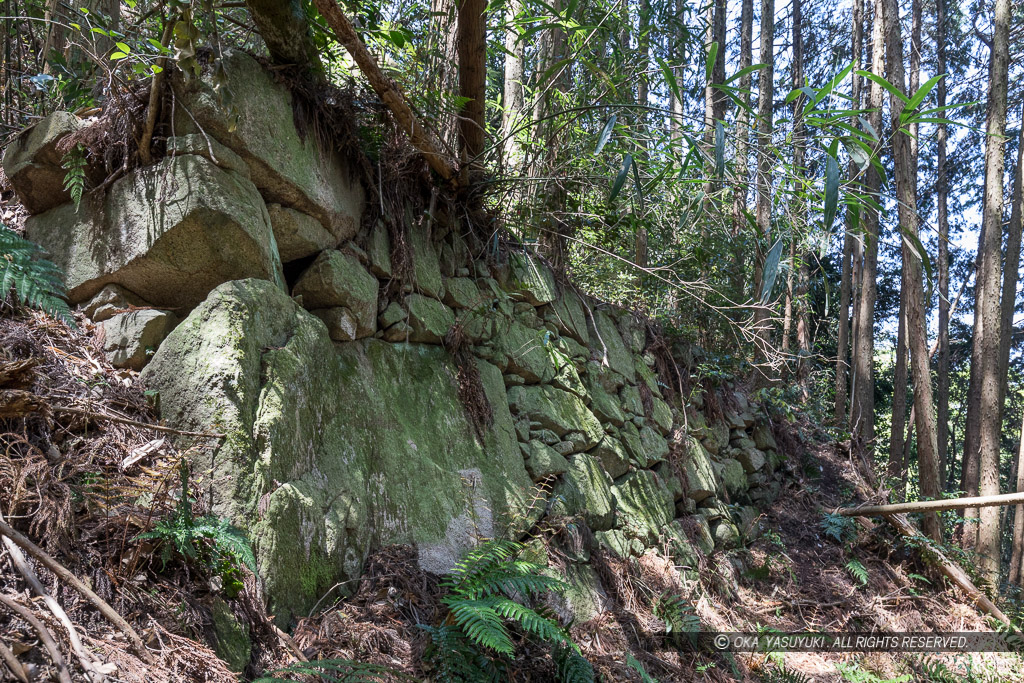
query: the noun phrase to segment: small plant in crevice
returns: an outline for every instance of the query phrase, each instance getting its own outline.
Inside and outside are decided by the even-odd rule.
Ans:
[[[43,258],[43,249],[0,223],[0,303],[11,295],[15,302],[27,307],[37,309],[60,319],[74,327],[74,322],[65,299],[65,289],[60,269],[52,262]]]
[[[470,683],[501,680],[515,651],[510,625],[514,625],[534,640],[551,645],[556,666],[565,681],[593,681],[586,678],[588,666],[576,646],[557,622],[542,610],[536,610],[525,604],[529,599],[564,589],[564,583],[542,573],[542,566],[519,559],[525,546],[513,541],[491,539],[467,554],[441,584],[445,591],[441,601],[449,611],[439,626],[419,625],[430,635],[431,641],[425,653],[426,660],[434,667],[436,679],[448,683]]]
[[[855,539],[860,527],[858,522],[854,518],[836,514],[829,513],[824,516],[821,525],[824,534],[838,543],[845,546],[852,544]]]
[[[69,192],[77,211],[79,207],[84,193],[86,182],[86,172],[87,162],[85,156],[85,148],[79,143],[73,147],[64,154],[61,163],[61,168],[66,171],[63,186],[65,190]]]
[[[179,468],[181,495],[172,513],[155,524],[152,530],[138,535],[137,540],[155,540],[160,551],[161,571],[165,568],[168,562],[175,559],[201,567],[220,579],[226,596],[233,599],[243,588],[241,566],[245,566],[255,573],[256,569],[255,557],[244,532],[224,519],[213,516],[193,517],[193,502],[189,489],[190,467],[183,459]]]

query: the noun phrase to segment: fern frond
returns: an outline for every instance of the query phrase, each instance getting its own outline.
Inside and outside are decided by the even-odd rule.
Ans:
[[[560,683],[594,683],[595,675],[592,665],[577,651],[575,647],[564,645],[558,645],[553,649],[552,658],[555,663]]]
[[[196,536],[209,539],[217,549],[233,556],[246,565],[249,569],[255,573],[257,569],[254,555],[245,532],[224,519],[213,516],[209,516],[198,519],[193,531]]]
[[[868,574],[867,570],[861,562],[855,559],[851,559],[845,566],[854,578],[863,586],[868,583]]]
[[[500,615],[496,611],[496,606],[505,599],[492,597],[475,600],[459,600],[448,603],[454,620],[472,642],[501,654],[512,655],[515,651],[510,635],[504,624]]]
[[[570,642],[568,638],[562,629],[555,623],[540,616],[532,609],[512,600],[505,599],[497,603],[493,610],[503,617],[515,621],[522,629],[543,641],[554,644]]]
[[[0,225],[0,301],[13,292],[15,301],[24,306],[42,311],[69,324],[74,328],[74,322],[65,299],[65,290],[60,270],[56,265],[42,257],[43,251],[39,246],[21,237],[5,226]]]
[[[306,676],[318,676],[324,680],[342,683],[388,683],[394,681],[414,681],[417,680],[398,670],[379,665],[363,663],[342,659],[331,659],[300,662],[275,670],[266,676],[256,679],[256,683],[290,683],[299,679],[293,677]]]
[[[658,683],[658,681],[649,675],[641,663],[634,658],[632,654],[627,653],[626,658],[626,664],[640,675],[642,683]]]

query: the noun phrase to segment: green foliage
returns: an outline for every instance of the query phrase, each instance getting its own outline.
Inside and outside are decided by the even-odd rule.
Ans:
[[[71,197],[76,206],[76,211],[79,207],[84,193],[86,183],[85,172],[87,164],[83,145],[77,145],[66,153],[62,159],[61,166],[66,172],[63,186],[65,190],[70,192]]]
[[[696,636],[701,630],[701,621],[693,606],[685,601],[681,596],[666,592],[658,596],[652,604],[652,612],[654,616],[664,622],[666,635],[675,636],[679,634],[685,634],[695,640]]]
[[[554,645],[552,654],[559,680],[563,683],[594,683],[595,675],[592,665],[585,659],[575,647],[563,644]]]
[[[635,659],[631,653],[626,653],[626,665],[637,672],[640,676],[642,683],[658,683],[658,681],[649,675],[641,663],[636,659]]]
[[[371,664],[361,663],[343,659],[330,659],[307,662],[299,662],[276,670],[265,676],[256,679],[255,683],[289,683],[300,680],[307,676],[315,676],[330,683],[390,683],[394,681],[414,681],[417,680],[397,670],[387,667]]]
[[[868,581],[868,572],[862,563],[856,559],[851,559],[845,566],[852,576],[863,586],[867,585]]]
[[[176,559],[201,566],[222,579],[225,592],[229,597],[234,597],[243,588],[239,566],[243,564],[255,573],[256,569],[255,557],[244,532],[224,519],[213,516],[206,516],[196,519],[192,511],[193,500],[189,493],[189,483],[190,469],[184,459],[180,465],[181,496],[173,512],[167,517],[157,522],[151,531],[140,534],[137,540],[156,540],[160,549],[160,554],[163,570],[169,561]]]
[[[847,663],[841,662],[837,662],[836,667],[843,681],[848,681],[851,683],[908,683],[914,679],[911,674],[905,674],[892,678],[883,678],[872,672],[864,669],[856,662]]]
[[[504,670],[507,659],[515,653],[509,625],[513,624],[534,639],[563,649],[568,648],[580,654],[563,629],[551,618],[527,606],[525,601],[553,590],[563,590],[564,583],[542,574],[543,567],[519,559],[523,545],[513,541],[491,540],[469,552],[442,583],[445,593],[442,602],[450,612],[441,626],[422,626],[432,637],[426,656],[436,668],[440,680],[453,682],[497,680]],[[578,681],[582,665],[563,653],[560,657],[568,674]]]
[[[4,299],[12,292],[15,301],[25,306],[41,310],[74,326],[74,322],[67,304],[64,300],[65,292],[60,269],[50,261],[41,257],[43,251],[39,246],[21,237],[0,223],[0,300]]]
[[[769,668],[766,668],[761,674],[761,678],[764,683],[811,683],[811,678],[801,672],[788,668],[785,664],[780,662]]]
[[[859,524],[854,518],[831,513],[827,513],[824,517],[821,524],[824,534],[842,545],[846,545],[852,543],[856,536],[859,529]]]

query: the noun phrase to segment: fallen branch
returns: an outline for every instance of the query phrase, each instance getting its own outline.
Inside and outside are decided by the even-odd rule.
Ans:
[[[28,391],[14,389],[12,390],[0,390],[0,419],[19,418],[29,414],[45,410],[47,405],[42,398]]]
[[[40,359],[35,357],[24,360],[16,361],[0,362],[0,386],[5,386],[9,388],[25,388],[31,384],[34,367],[39,364]]]
[[[170,427],[143,422],[123,417],[76,408],[51,406],[52,412],[80,415],[148,429],[155,431],[187,436],[221,439],[227,438],[225,434],[210,432],[196,432],[181,430]]]
[[[54,664],[58,669],[59,678],[62,683],[72,683],[71,677],[61,653],[49,630],[28,610],[4,594],[0,594],[0,603],[6,606],[31,625],[38,635]]]
[[[934,546],[929,546],[929,551],[932,555],[940,572],[949,579],[958,587],[980,608],[1004,624],[1010,625],[1010,620],[989,598],[972,583],[970,579],[962,569],[947,558],[941,550]],[[900,534],[906,537],[919,537],[923,535],[903,514],[883,514],[884,518],[897,529]]]
[[[114,669],[92,659],[82,644],[80,636],[63,608],[46,589],[32,570],[20,548],[8,537],[3,536],[3,542],[8,551],[15,566],[29,584],[35,594],[42,598],[44,602],[57,620],[61,622],[67,632],[71,647],[90,680],[97,681],[105,680],[107,673],[111,673]],[[1,513],[0,521],[4,521]]]
[[[350,54],[380,99],[391,111],[399,125],[409,137],[411,144],[422,153],[429,166],[444,180],[450,182],[455,178],[455,168],[441,152],[441,147],[434,134],[421,124],[412,110],[405,96],[391,78],[383,72],[356,32],[353,26],[334,0],[312,0],[315,5],[340,42]]]
[[[2,642],[0,642],[0,657],[17,680],[21,683],[29,683],[28,675],[25,670],[12,651]]]
[[[922,501],[883,505],[868,506],[853,508],[839,508],[838,514],[844,516],[885,516],[893,514],[920,512],[937,512],[958,509],[1016,505],[1024,503],[1024,492],[988,496]]]
[[[22,534],[8,525],[6,521],[0,520],[0,534],[9,538],[15,543],[52,571],[57,577],[71,586],[90,602],[112,623],[128,638],[139,657],[147,663],[153,663],[153,658],[137,633],[114,609],[88,587],[71,572]]]

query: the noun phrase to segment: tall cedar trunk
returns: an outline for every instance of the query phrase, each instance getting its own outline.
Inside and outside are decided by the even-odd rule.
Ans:
[[[681,92],[685,72],[684,61],[684,51],[686,42],[688,38],[688,30],[683,26],[677,34],[673,34],[670,39],[671,49],[670,53],[673,73]],[[673,90],[670,94],[670,129],[673,145],[678,145],[682,139],[683,103],[681,99],[676,97]],[[675,10],[676,16],[681,18],[685,13],[686,0],[675,0]],[[680,149],[679,154],[683,154]]]
[[[801,252],[797,274],[797,284],[793,292],[793,300],[796,312],[796,332],[798,351],[797,376],[804,402],[808,399],[807,382],[809,375],[810,349],[811,344],[808,311],[809,258]],[[792,33],[793,67],[792,79],[794,88],[802,87],[804,81],[803,70],[804,62],[802,32],[803,27],[802,8],[802,0],[793,0]],[[805,163],[805,138],[804,123],[796,108],[796,102],[802,102],[804,98],[798,97],[794,104],[793,129],[793,166],[796,174],[803,175]],[[802,201],[795,208],[794,217],[798,219],[805,214],[805,206]],[[791,256],[790,267],[791,274],[796,266],[795,251]],[[794,236],[794,245],[797,240]]]
[[[1015,307],[1022,243],[1022,201],[1024,201],[1024,179],[1022,179],[1022,163],[1024,163],[1024,125],[1018,135],[1018,152],[1016,166],[1014,170],[1011,197],[1011,216],[1008,224],[1001,299],[1000,303],[1001,317],[1001,329],[999,353],[999,378],[1000,384],[999,405],[1004,406],[1007,390],[1010,344],[1013,333],[1013,315]]]
[[[877,212],[868,208],[860,219],[863,227],[862,258],[859,267],[859,296],[855,314],[854,357],[853,370],[854,374],[851,407],[851,431],[860,449],[868,449],[874,440],[874,381],[873,366],[874,344],[874,310],[877,293],[877,262],[879,217]],[[883,16],[883,0],[875,0],[872,22],[871,71],[879,75],[883,72],[885,38]],[[868,121],[877,132],[881,130],[881,109],[883,98],[883,88],[872,80],[870,88],[868,106],[870,110]],[[880,178],[874,167],[870,165],[865,174],[865,190],[870,195],[877,195],[880,185]]]
[[[789,268],[787,274],[786,296],[784,312],[782,348],[783,354],[787,354],[790,349],[792,331],[795,309],[799,307],[795,299],[798,285],[794,284],[796,274],[797,252],[797,233],[795,223],[800,218],[801,210],[798,198],[789,206],[793,225],[789,253]],[[793,0],[791,31],[792,52],[791,89],[797,89],[803,85],[802,69],[803,65],[802,42],[800,30],[802,22],[802,9],[800,0]],[[793,101],[792,116],[793,123],[792,142],[792,160],[794,176],[793,187],[794,198],[799,194],[799,178],[804,162],[803,133],[803,123],[799,114],[803,107],[804,98],[800,96]]]
[[[641,72],[638,79],[637,90],[637,109],[638,133],[642,139],[646,139],[647,112],[645,108],[649,103],[648,81],[647,72],[649,68],[650,50],[649,34],[651,9],[649,0],[641,0],[638,15],[638,44],[641,60]],[[635,262],[640,268],[637,275],[639,290],[643,293],[644,271],[648,264],[648,236],[646,223],[642,217],[636,224]],[[641,143],[637,147],[635,158],[640,165],[644,163],[642,156],[646,149],[645,144]]]
[[[850,318],[850,308],[853,292],[852,269],[852,260],[854,248],[853,221],[853,211],[847,211],[846,225],[844,233],[842,257],[835,380],[835,407],[834,418],[836,425],[841,425],[846,414],[847,406],[849,374]],[[863,49],[863,20],[864,0],[853,0],[851,52],[854,66],[852,71],[851,100],[854,108],[861,107],[861,79],[855,72],[860,69],[861,54]],[[858,176],[858,165],[851,159],[848,166],[847,178],[852,180]],[[856,121],[852,120],[850,125],[856,125]]]
[[[903,272],[907,282],[907,337],[912,359],[912,372],[915,394],[919,408],[916,412],[916,420],[918,439],[919,486],[923,499],[939,498],[940,489],[933,397],[927,341],[926,318],[921,260],[911,247],[908,240],[902,240]],[[916,196],[916,160],[912,155],[911,138],[904,130],[895,130],[893,137],[893,152],[901,229],[916,237],[919,231]],[[903,60],[903,44],[896,0],[885,0],[883,15],[887,38],[887,73],[889,82],[902,91],[906,88]],[[922,530],[930,538],[941,541],[941,529],[938,518],[933,512],[923,516]],[[893,122],[898,122],[903,111],[903,101],[894,95],[889,99]]]
[[[506,168],[512,176],[517,175],[521,164],[521,151],[513,131],[525,122],[524,91],[523,83],[524,77],[524,61],[525,41],[521,40],[521,30],[515,22],[522,9],[522,0],[508,0],[506,14],[504,70],[502,135]]]
[[[907,312],[908,281],[905,267],[901,275],[900,298],[898,312],[898,322],[893,389],[891,424],[887,475],[892,481],[897,499],[902,500],[906,490],[906,474],[903,470],[903,436],[906,424],[908,369]],[[900,488],[898,482],[901,478],[904,485]]]
[[[999,440],[1002,410],[1000,403],[999,354],[1001,331],[1001,314],[999,308],[999,282],[1005,141],[1004,137],[1007,111],[1008,44],[1010,0],[995,0],[986,127],[987,138],[986,145],[985,195],[979,248],[982,256],[976,286],[983,289],[974,313],[980,333],[976,330],[974,340],[975,348],[980,350],[981,367],[978,376],[979,386],[976,403],[968,405],[968,421],[975,420],[978,429],[979,495],[994,495],[999,493]],[[983,507],[980,511],[976,546],[981,572],[995,584],[998,580],[1000,557],[999,549],[1000,531],[999,509]]]
[[[437,92],[441,94],[442,107],[436,114],[437,128],[442,145],[453,152],[457,147],[456,141],[458,126],[458,119],[454,110],[450,103],[456,93],[457,83],[456,55],[457,33],[456,4],[454,0],[431,0],[431,29],[429,37],[429,53],[434,61],[430,67],[430,72],[436,75]]]
[[[767,65],[759,71],[758,82],[759,89],[757,131],[757,161],[756,186],[757,200],[755,216],[760,238],[767,240],[771,235],[771,219],[772,191],[771,172],[772,168],[771,149],[774,61],[774,0],[762,0],[759,26],[760,34],[760,63]],[[757,307],[754,314],[755,333],[763,345],[765,339],[765,323],[767,315],[763,307]],[[758,254],[754,276],[755,297],[759,296],[763,278],[763,254]]]
[[[949,297],[949,249],[948,245],[949,225],[948,219],[947,137],[946,125],[940,123],[937,128],[937,187],[938,269],[938,354],[936,398],[937,404],[937,436],[942,480],[946,481],[947,477],[949,437],[949,372],[950,364],[949,331],[950,304]],[[937,73],[946,74],[946,0],[936,0],[936,15]],[[938,107],[945,107],[947,90],[946,79],[942,78],[936,86]]]
[[[486,17],[487,0],[461,0],[458,5],[457,47],[459,74],[459,93],[464,102],[459,120],[460,142],[459,148],[463,164],[479,169],[486,139],[485,115],[486,103]]]
[[[744,287],[744,250],[739,236],[745,232],[747,225],[746,213],[749,182],[749,145],[750,133],[749,114],[745,108],[739,107],[736,114],[735,130],[736,138],[736,152],[734,168],[736,181],[733,188],[732,235],[733,241],[732,288],[733,295],[737,300],[741,300]],[[752,65],[752,42],[753,0],[742,0],[740,20],[740,36],[739,69],[742,70]],[[750,91],[752,82],[752,74],[746,74],[739,79],[740,96],[748,108],[751,101]]]
[[[542,249],[557,271],[563,269],[566,263],[570,227],[564,219],[567,189],[557,174],[556,163],[559,146],[555,135],[558,129],[554,121],[547,118],[552,112],[555,93],[567,93],[569,85],[569,69],[561,68],[549,74],[550,68],[565,58],[566,37],[562,27],[552,23],[541,33],[535,84],[534,118],[536,134],[543,142],[544,155],[534,167],[534,176],[546,179],[536,184],[540,197],[539,207],[540,215],[536,224],[540,227],[540,241]],[[563,5],[561,0],[553,0],[551,7],[555,13],[561,13]],[[549,80],[541,80],[546,73]]]
[[[1011,550],[1011,556],[1009,574],[1007,580],[1012,585],[1024,586],[1024,505],[1015,505],[1014,510],[1014,521]],[[1016,461],[1016,484],[1015,491],[1024,493],[1024,424],[1022,424],[1019,446]]]
[[[717,49],[712,69],[705,82],[704,95],[704,128],[703,143],[707,158],[714,158],[714,139],[715,121],[724,121],[725,111],[725,93],[714,85],[723,83],[725,79],[725,59],[726,53],[725,36],[726,0],[714,0],[706,6],[704,45],[705,54],[709,56],[712,45],[717,43]],[[712,219],[711,197],[716,187],[712,181],[712,174],[708,173],[703,189],[704,198],[702,213],[705,219],[702,223],[702,229],[707,236],[707,222]]]

